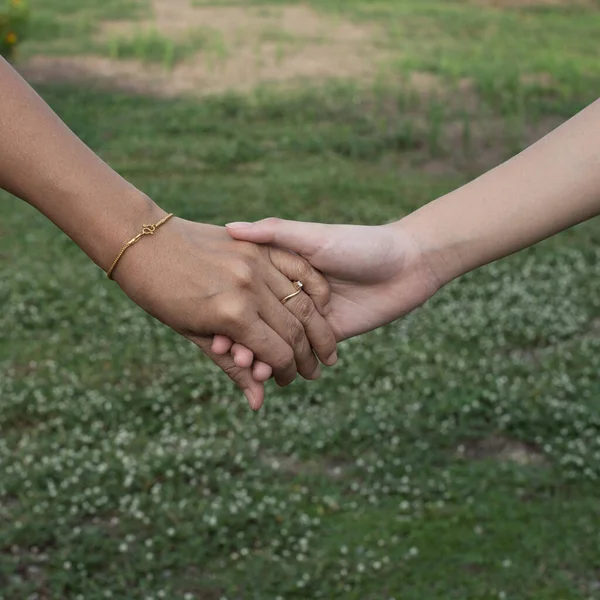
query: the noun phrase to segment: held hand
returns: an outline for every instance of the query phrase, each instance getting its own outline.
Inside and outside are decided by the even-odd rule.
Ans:
[[[227,226],[228,233],[234,238],[288,249],[304,257],[326,277],[331,289],[331,300],[327,319],[339,341],[364,333],[400,318],[419,306],[432,296],[440,287],[434,272],[424,259],[418,243],[401,221],[395,224],[376,227],[314,224],[273,219],[267,219],[253,224],[231,224]],[[220,338],[212,346],[222,350]],[[234,355],[243,351],[235,345]]]
[[[214,334],[223,334],[250,349],[257,358],[272,367],[278,384],[287,385],[293,381],[297,372],[307,379],[316,379],[320,373],[320,366],[313,352],[326,364],[333,364],[335,355],[335,336],[320,312],[324,312],[330,299],[328,284],[305,260],[286,251],[235,241],[221,228],[174,218],[157,232],[150,244],[137,244],[126,252],[114,274],[114,279],[134,301],[152,315],[198,345],[243,389],[252,408],[257,410],[262,404],[264,395],[261,382],[252,381],[250,369],[237,367],[229,356],[217,356],[209,350]],[[289,273],[302,280],[311,296],[304,294],[293,313],[280,300],[294,291]]]
[[[265,389],[264,382],[271,378],[273,369],[265,363],[257,361],[253,368],[247,367],[241,367],[236,364],[234,357],[227,353],[219,355],[212,351],[211,347],[212,343],[211,338],[197,340],[196,345],[242,390],[252,410],[258,411],[263,406],[265,395]],[[253,353],[243,347],[245,352],[250,354],[253,358]]]

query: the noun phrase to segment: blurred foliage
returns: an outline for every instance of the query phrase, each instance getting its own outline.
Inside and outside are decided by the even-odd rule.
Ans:
[[[13,57],[17,47],[26,35],[29,18],[29,10],[27,4],[24,0],[8,0],[5,7],[0,9],[0,55],[9,59]]]

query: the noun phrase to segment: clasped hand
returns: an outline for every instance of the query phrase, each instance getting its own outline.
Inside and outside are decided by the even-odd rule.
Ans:
[[[128,295],[148,312],[196,344],[244,391],[251,408],[258,410],[264,402],[264,382],[272,376],[282,386],[292,382],[297,373],[307,379],[317,379],[320,374],[319,360],[329,367],[337,362],[336,343],[394,321],[422,304],[443,285],[415,236],[401,222],[391,225],[374,227],[302,223],[271,219],[252,224],[231,224],[223,228],[173,219],[170,227],[165,227],[152,244],[135,246],[126,256],[115,277]],[[284,304],[280,301],[294,291],[293,280],[303,282],[304,290]]]
[[[430,258],[431,254],[425,251],[426,244],[403,220],[391,225],[373,227],[292,222],[278,219],[267,219],[256,223],[235,223],[227,226],[228,233],[236,239],[272,245],[289,250],[307,259],[313,268],[319,269],[329,285],[331,296],[325,316],[338,342],[374,329],[400,318],[419,306],[435,294],[444,283],[443,278]],[[243,367],[253,364],[253,376],[256,381],[262,381],[269,368],[249,348],[224,336],[216,336],[212,348],[214,354],[232,357],[236,365]]]
[[[152,244],[137,244],[127,252],[115,274],[115,280],[132,299],[150,314],[199,346],[244,392],[252,409],[259,409],[264,399],[264,381],[272,375],[280,386],[289,385],[298,374],[307,379],[317,379],[320,374],[319,360],[329,366],[337,361],[335,334],[325,318],[330,302],[330,288],[324,277],[303,258],[293,253],[269,246],[233,240],[223,228],[173,218],[154,238]],[[237,361],[229,354],[217,354],[210,348],[217,333],[248,349],[251,356],[249,364],[240,356]],[[280,301],[294,291],[293,280],[303,282],[304,290],[284,304]],[[260,362],[250,369],[254,357]]]

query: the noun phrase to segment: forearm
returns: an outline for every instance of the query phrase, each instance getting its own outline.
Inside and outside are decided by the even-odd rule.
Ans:
[[[164,212],[147,197],[115,172],[79,140],[36,93],[4,60],[0,58],[0,187],[33,205],[50,219],[80,246],[96,264],[106,269],[111,263],[122,244],[140,230],[142,224],[160,219]]]
[[[597,101],[572,119],[517,156],[459,189],[429,204],[398,223],[403,230],[409,232],[430,258],[441,284],[476,268],[538,242],[556,233],[600,214],[600,101]]]

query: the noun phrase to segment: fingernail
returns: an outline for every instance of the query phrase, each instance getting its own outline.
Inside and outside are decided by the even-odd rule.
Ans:
[[[332,366],[336,364],[338,360],[338,358],[337,351],[334,351],[328,358],[326,362],[326,363],[328,366]]]
[[[257,410],[257,403],[255,398],[251,391],[248,389],[244,389],[244,394],[252,410]]]
[[[321,375],[322,372],[321,367],[320,365],[317,365],[317,367],[311,375],[311,379],[314,380],[318,379]]]
[[[248,222],[232,222],[234,223],[230,223],[226,224],[226,227],[237,228],[244,228],[248,227],[252,225],[252,223]]]

